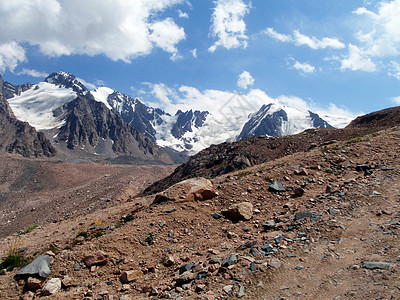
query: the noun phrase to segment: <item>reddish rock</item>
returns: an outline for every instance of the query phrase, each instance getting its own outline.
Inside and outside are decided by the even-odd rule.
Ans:
[[[231,205],[228,209],[223,211],[222,213],[229,219],[234,220],[232,221],[244,220],[246,221],[251,219],[253,215],[253,205],[249,202],[244,202],[240,203]]]
[[[43,281],[37,278],[31,277],[30,276],[27,280],[26,284],[26,288],[27,290],[32,291],[39,289],[43,287]]]
[[[99,251],[95,253],[87,256],[84,259],[84,263],[90,268],[91,266],[98,265],[106,265],[108,261],[103,252]]]
[[[33,292],[29,291],[28,292],[21,296],[20,299],[21,300],[33,300],[35,295]]]
[[[121,274],[120,279],[122,283],[128,283],[136,280],[144,276],[144,273],[140,270],[129,270],[131,271],[126,271]]]
[[[183,202],[192,201],[199,201],[206,200],[214,198],[217,194],[213,186],[211,181],[204,178],[198,177],[200,178],[194,178],[182,181],[172,186],[163,192],[156,195],[153,204],[157,204],[168,201],[185,201]]]

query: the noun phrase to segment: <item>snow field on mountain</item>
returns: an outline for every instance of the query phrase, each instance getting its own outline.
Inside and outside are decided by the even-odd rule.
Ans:
[[[31,87],[32,88],[24,92],[19,96],[14,97],[8,100],[11,108],[17,118],[22,121],[27,122],[38,130],[43,130],[61,127],[64,121],[57,117],[54,118],[53,111],[68,102],[76,98],[77,94],[72,89],[68,89],[63,87],[59,87],[53,84],[45,82],[41,82]]]

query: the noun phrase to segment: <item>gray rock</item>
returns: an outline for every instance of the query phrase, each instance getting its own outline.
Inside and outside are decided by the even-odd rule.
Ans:
[[[273,183],[271,183],[269,187],[269,191],[274,192],[285,192],[286,190],[280,182],[275,180]]]
[[[378,262],[370,261],[368,262],[364,262],[362,266],[362,268],[371,269],[371,270],[376,269],[385,269],[389,268],[389,267],[394,265],[393,263],[389,262],[382,262],[376,261]]]
[[[296,221],[306,218],[311,218],[313,215],[314,214],[310,211],[304,211],[302,212],[296,213],[294,220]]]
[[[223,261],[222,266],[223,267],[228,267],[235,264],[237,261],[237,255],[233,253],[231,254]]]
[[[274,221],[271,220],[269,221],[264,222],[266,223],[262,223],[262,226],[264,230],[267,230],[274,229],[276,225]]]
[[[268,243],[266,244],[265,245],[261,247],[261,250],[268,254],[269,253],[273,250],[273,247]]]
[[[222,216],[219,212],[217,212],[213,214],[213,218],[215,219],[219,219],[223,217]]]
[[[221,262],[222,260],[223,262],[223,258],[219,257],[214,257],[210,259],[209,262],[211,264],[217,264]]]
[[[228,294],[228,295],[232,293],[234,289],[234,285],[227,285],[223,287],[223,291],[227,294]]]
[[[191,271],[194,266],[194,263],[188,263],[190,264],[186,264],[180,267],[179,272],[179,274],[182,274],[187,271]]]
[[[357,171],[366,171],[372,169],[371,165],[362,165],[360,164],[356,166],[355,169]]]
[[[253,261],[250,265],[250,269],[251,271],[255,271],[259,268],[257,266]]]
[[[42,290],[42,294],[45,296],[53,295],[54,294],[58,292],[61,288],[61,279],[59,278],[52,278],[46,283]]]
[[[240,298],[244,297],[245,295],[246,288],[245,287],[241,285],[240,287],[239,285],[239,291],[237,297]]]
[[[50,268],[50,261],[51,257],[47,255],[43,256],[38,257],[28,265],[20,269],[16,274],[17,277],[31,276],[32,274],[33,276],[37,275],[43,278],[44,278],[48,277],[51,271]]]

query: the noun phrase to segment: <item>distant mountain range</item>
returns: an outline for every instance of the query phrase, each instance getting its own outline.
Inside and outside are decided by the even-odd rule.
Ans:
[[[316,114],[309,111],[305,112],[286,106],[280,106],[275,103],[266,103],[256,112],[234,122],[215,118],[210,112],[197,110],[179,111],[171,115],[160,109],[148,106],[139,100],[106,87],[100,87],[91,91],[71,73],[59,72],[50,75],[42,82],[32,85],[28,83],[20,86],[13,85],[0,79],[0,91],[16,119],[28,123],[38,131],[44,133],[51,144],[61,153],[72,156],[88,155],[113,159],[120,157],[135,157],[141,160],[154,160],[162,162],[182,162],[185,155],[192,155],[213,144],[218,144],[228,141],[234,141],[255,136],[275,137],[294,134],[309,128],[327,128],[332,127]]]

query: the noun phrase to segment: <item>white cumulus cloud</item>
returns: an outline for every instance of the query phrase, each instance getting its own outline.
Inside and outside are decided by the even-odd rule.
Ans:
[[[268,28],[261,32],[262,33],[274,39],[278,40],[282,42],[290,42],[292,39],[290,35],[287,35],[276,32],[273,28]]]
[[[182,10],[178,10],[178,16],[181,18],[189,18],[189,15],[185,12],[180,11]]]
[[[25,51],[19,44],[14,41],[12,41],[8,43],[0,44],[0,72],[4,72],[7,69],[14,71],[17,66],[21,63],[26,61],[27,59],[26,58]]]
[[[296,61],[294,65],[292,66],[296,69],[303,72],[304,73],[313,73],[315,71],[315,67],[307,63],[301,63],[297,61]]]
[[[390,100],[397,105],[400,105],[400,96],[396,96],[398,97],[392,97]]]
[[[356,46],[351,44],[350,43],[348,47],[349,49],[349,53],[347,57],[341,61],[341,70],[344,70],[349,69],[354,71],[358,70],[368,72],[373,72],[377,71],[377,67],[373,61],[363,53],[363,51]]]
[[[237,86],[243,89],[247,89],[248,87],[253,85],[255,80],[254,79],[249,72],[245,71],[244,71],[238,76],[237,85]]]
[[[288,95],[282,95],[275,98],[270,97],[267,93],[259,89],[252,89],[246,93],[239,94],[237,93],[212,89],[200,90],[198,88],[190,86],[180,86],[176,88],[169,87],[165,84],[161,83],[154,84],[150,83],[145,83],[146,88],[142,96],[152,100],[141,99],[149,105],[160,108],[173,115],[179,110],[186,111],[192,109],[192,110],[209,111],[216,119],[227,117],[237,120],[243,120],[247,119],[248,115],[259,110],[263,104],[274,103],[280,105],[284,105],[296,108],[302,111],[311,111],[316,113],[334,127],[344,127],[354,118],[362,113],[354,113],[343,107],[337,107],[334,103],[329,103],[327,107],[321,107],[317,105],[311,100],[305,100],[299,97]]]
[[[49,74],[47,72],[43,72],[32,69],[29,69],[23,68],[23,70],[19,72],[18,71],[18,75],[26,75],[38,78],[46,78]]]
[[[246,24],[243,17],[249,12],[249,6],[241,0],[218,0],[214,1],[215,5],[212,16],[211,36],[217,39],[215,43],[208,49],[212,53],[220,46],[227,49],[243,47],[246,48],[247,46]]]
[[[357,35],[360,41],[364,46],[364,50],[368,55],[380,57],[387,56],[397,56],[400,52],[400,0],[395,0],[391,1],[380,1],[377,12],[370,11],[364,7],[359,8],[353,12],[358,15],[364,16],[369,20],[368,29],[361,31]]]
[[[298,46],[306,45],[307,46],[314,50],[323,49],[327,48],[340,49],[345,48],[345,46],[338,38],[326,37],[319,39],[315,37],[310,37],[302,33],[298,30],[294,30],[292,35],[288,35],[280,33],[276,31],[272,28],[266,28],[262,33],[276,40],[283,42],[291,42]]]
[[[310,37],[306,35],[302,34],[297,30],[294,30],[294,40],[296,44],[300,46],[302,45],[306,45],[312,49],[316,50],[319,49],[331,48],[336,49],[340,49],[345,48],[345,45],[336,38],[333,38],[325,37],[320,40],[315,37]]]
[[[14,41],[19,44],[26,43],[39,47],[40,51],[45,55],[54,56],[77,54],[83,54],[92,55],[103,54],[113,60],[120,60],[128,62],[139,56],[150,54],[156,46],[176,56],[178,43],[185,38],[184,29],[176,24],[173,19],[168,18],[162,19],[162,11],[184,2],[184,0],[137,0],[133,1],[107,0],[32,0],[28,1],[22,0],[14,0],[12,1],[0,1],[0,18],[3,24],[7,24],[7,30],[0,30],[0,44],[5,44]]]

